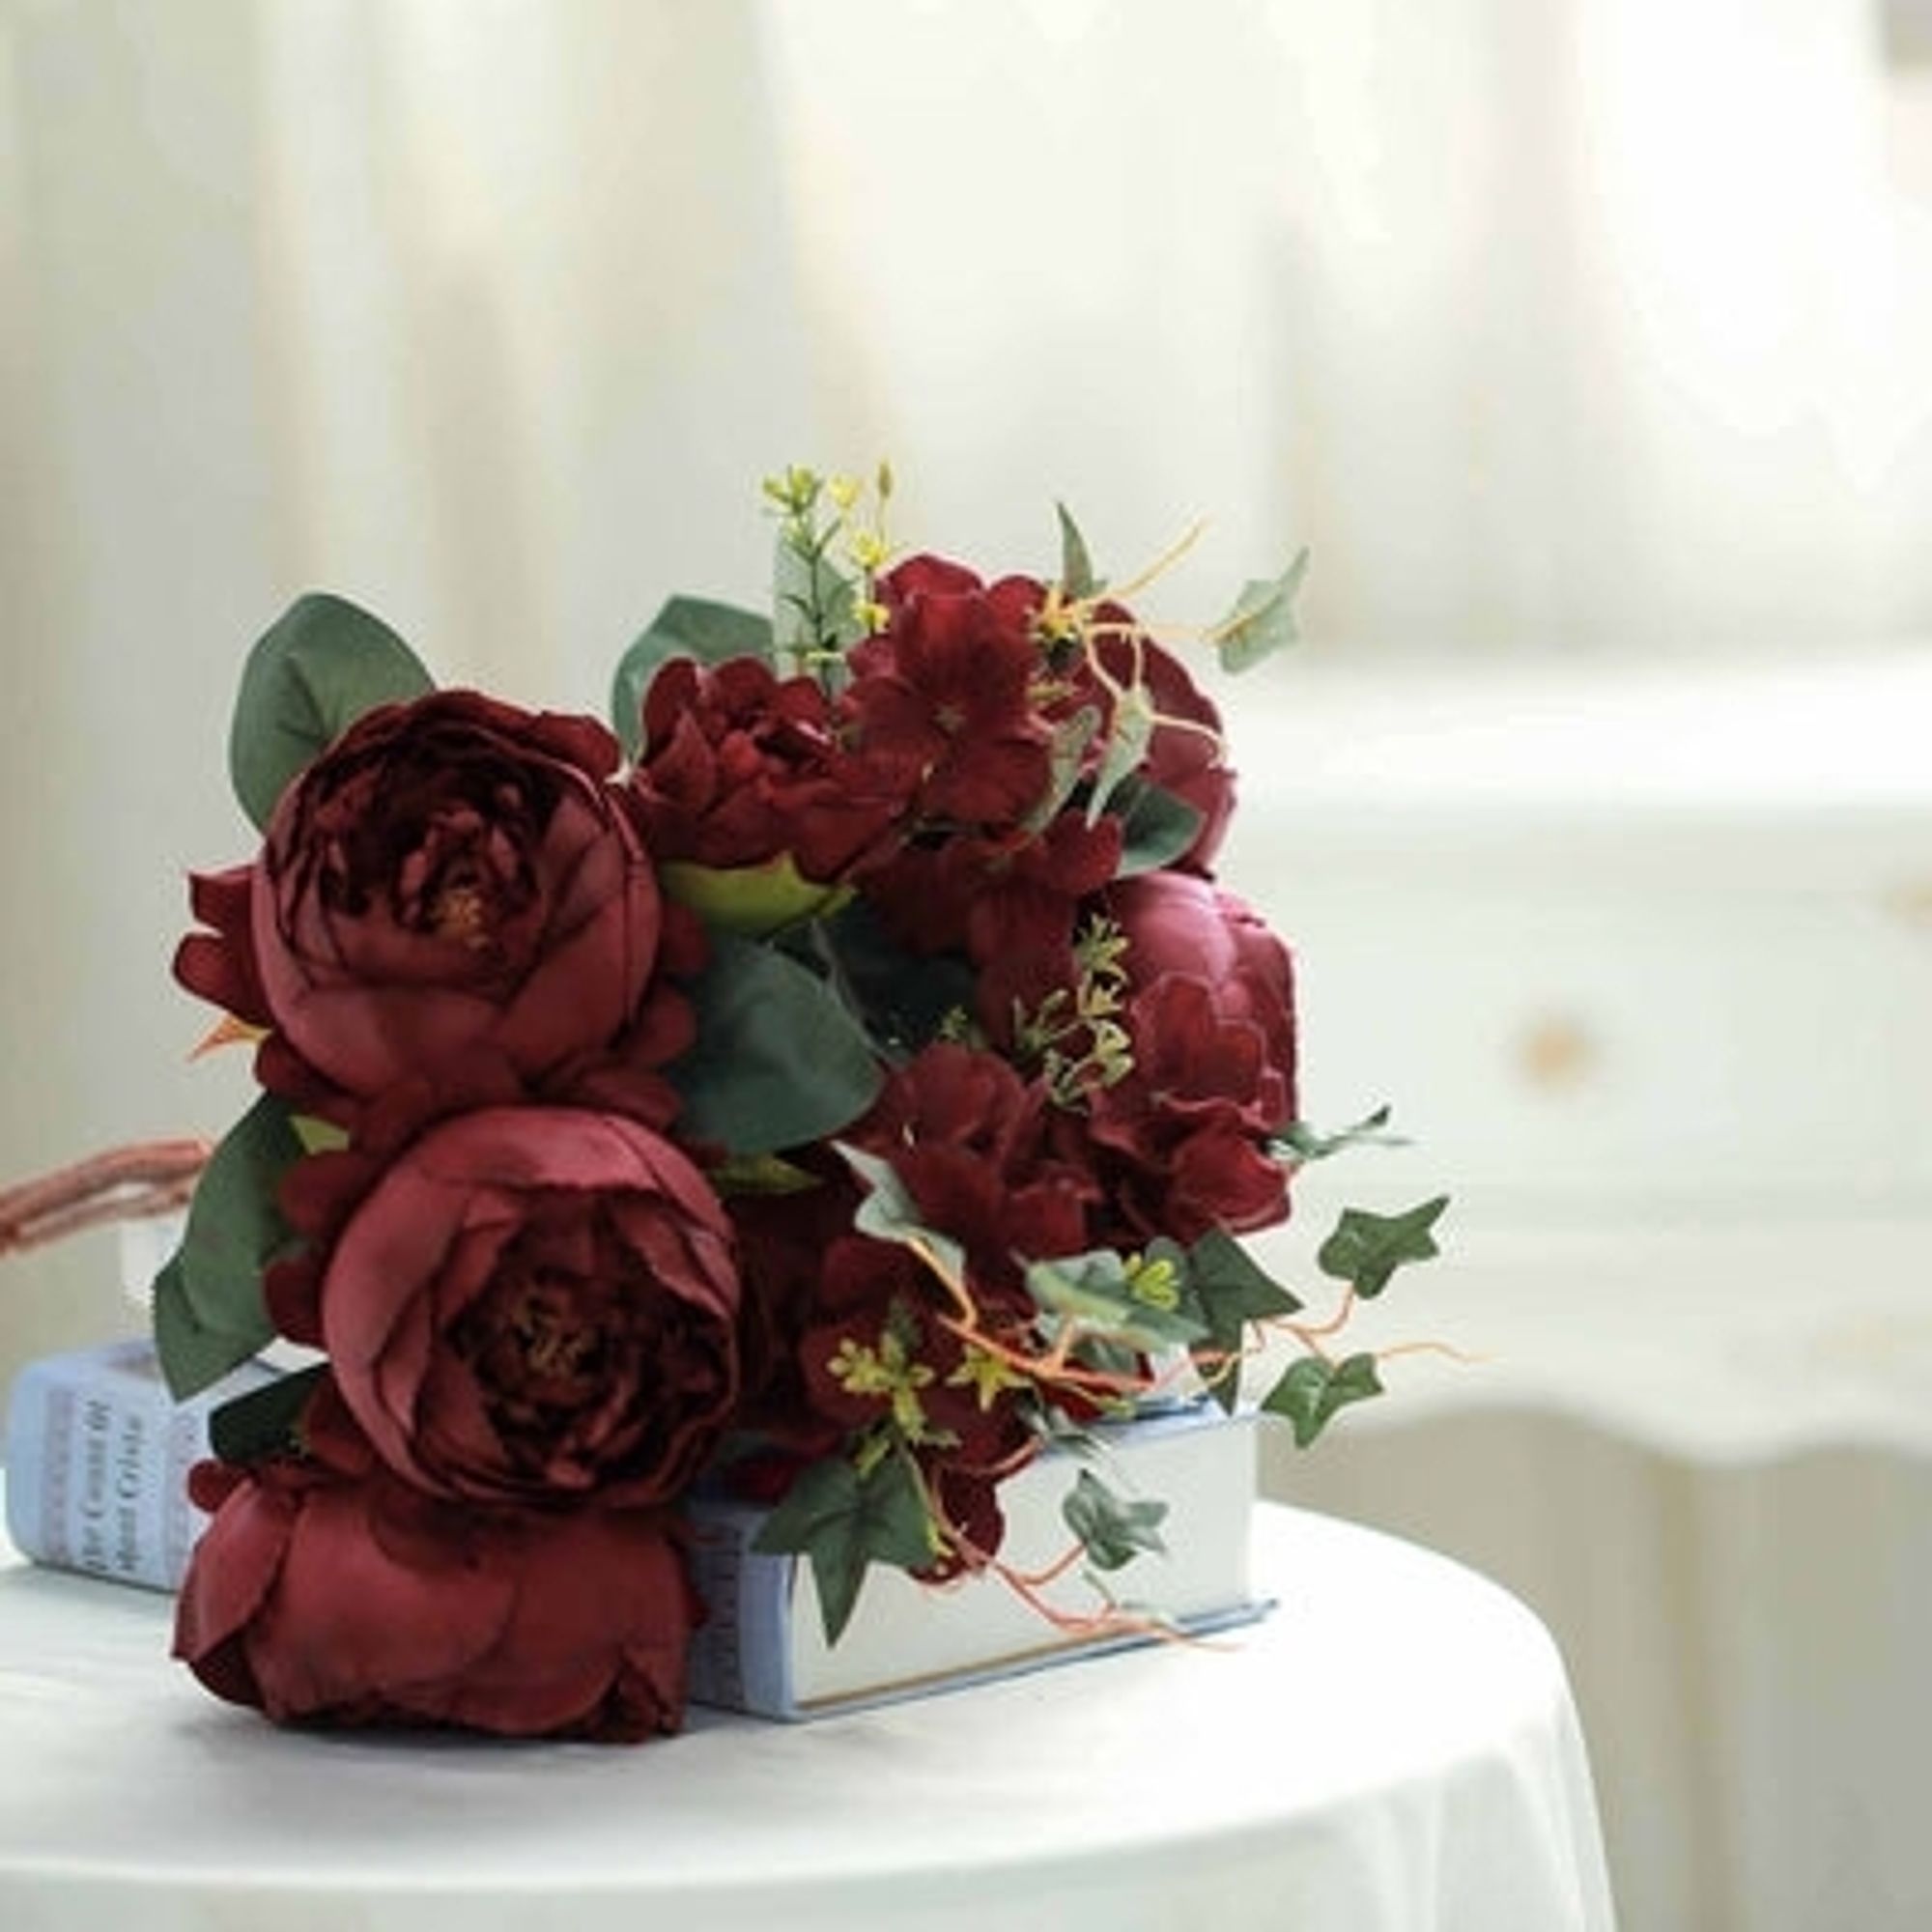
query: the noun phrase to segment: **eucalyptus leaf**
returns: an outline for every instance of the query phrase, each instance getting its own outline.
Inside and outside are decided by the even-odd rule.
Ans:
[[[321,592],[301,596],[254,645],[242,670],[229,738],[230,773],[237,797],[257,829],[265,829],[286,785],[356,718],[384,703],[413,699],[433,689],[432,677],[404,641],[381,620],[349,601]]]
[[[1023,822],[1023,829],[1030,834],[1039,834],[1059,813],[1078,784],[1088,750],[1099,728],[1102,716],[1096,706],[1083,706],[1055,726],[1049,748],[1049,781],[1046,790]]]
[[[287,1375],[233,1399],[213,1410],[209,1419],[210,1444],[215,1456],[229,1463],[245,1463],[299,1449],[298,1424],[309,1399],[327,1372],[327,1365],[319,1363]]]
[[[888,933],[870,905],[858,898],[815,928],[837,979],[864,1017],[869,1032],[889,1050],[910,1056],[936,1038],[952,1015],[971,1009],[977,982],[971,966],[962,956],[947,953],[917,955],[904,949]]]
[[[1435,1257],[1440,1252],[1431,1232],[1448,1205],[1448,1196],[1440,1196],[1399,1214],[1384,1216],[1355,1208],[1344,1209],[1335,1228],[1318,1251],[1317,1264],[1323,1273],[1349,1284],[1365,1300],[1380,1293],[1398,1267]]]
[[[1094,1566],[1102,1572],[1118,1571],[1143,1552],[1167,1553],[1159,1529],[1169,1512],[1167,1503],[1152,1499],[1120,1497],[1089,1469],[1082,1469],[1062,1506],[1064,1518]]]
[[[1122,821],[1122,848],[1116,877],[1128,877],[1168,867],[1189,850],[1199,834],[1204,817],[1197,809],[1168,790],[1133,774],[1125,777],[1112,792],[1107,810]]]
[[[282,1178],[304,1150],[286,1102],[264,1093],[220,1142],[197,1182],[179,1254],[156,1281],[156,1339],[165,1377],[177,1396],[202,1388],[270,1341],[274,1332],[262,1296],[262,1276],[268,1264],[290,1247],[294,1237],[275,1202]],[[169,1280],[163,1308],[162,1279]]]
[[[889,1454],[863,1475],[843,1458],[829,1458],[809,1465],[760,1527],[753,1547],[762,1553],[798,1553],[810,1557],[827,1642],[836,1645],[851,1617],[867,1566],[874,1561],[910,1571],[929,1566],[935,1555],[926,1507],[916,1476],[901,1456]]]
[[[151,1293],[151,1321],[157,1355],[170,1395],[181,1401],[208,1387],[253,1355],[273,1334],[264,1320],[236,1330],[206,1322],[190,1303],[183,1279],[180,1254],[175,1255],[156,1275]]]
[[[626,650],[613,674],[611,701],[611,724],[629,757],[639,757],[642,749],[642,703],[656,670],[671,659],[688,658],[708,666],[738,656],[768,658],[772,648],[772,625],[763,615],[727,604],[685,596],[673,596]]]
[[[1102,582],[1094,573],[1087,544],[1071,514],[1064,503],[1056,503],[1060,533],[1062,557],[1060,579],[1061,586],[1069,597],[1082,600],[1095,594],[1102,588]]]
[[[1383,1393],[1373,1353],[1358,1353],[1334,1364],[1314,1356],[1305,1356],[1293,1363],[1261,1405],[1264,1410],[1285,1417],[1291,1424],[1297,1447],[1310,1447],[1329,1422],[1344,1407]]]
[[[1298,639],[1293,602],[1307,570],[1310,553],[1304,548],[1277,578],[1246,582],[1231,612],[1214,629],[1221,668],[1229,672],[1239,672]]]
[[[1088,824],[1095,823],[1115,793],[1133,775],[1146,756],[1154,730],[1155,713],[1151,697],[1143,685],[1130,686],[1116,702],[1107,738],[1088,807]]]
[[[864,1032],[825,982],[783,952],[728,934],[713,932],[711,960],[692,990],[697,1031],[694,1045],[666,1070],[685,1103],[679,1128],[695,1140],[715,1142],[735,1158],[781,1151],[833,1134],[869,1108],[883,1082],[882,1069]]]

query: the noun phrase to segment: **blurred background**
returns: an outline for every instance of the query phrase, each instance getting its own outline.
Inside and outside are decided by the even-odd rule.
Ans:
[[[1415,1144],[1313,1171],[1277,1255],[1293,1276],[1334,1206],[1455,1194],[1445,1257],[1375,1312],[1371,1337],[1445,1339],[1483,1362],[1392,1361],[1395,1395],[1268,1471],[1276,1493],[1381,1523],[1480,1564],[1533,1602],[1564,1644],[1590,1735],[1624,1921],[1634,1932],[1887,1932],[1932,1923],[1920,1736],[1932,1706],[1932,0],[0,0],[0,1182],[131,1138],[223,1129],[243,1098],[238,1060],[188,1061],[210,1018],[167,979],[187,872],[247,856],[223,769],[228,706],[245,647],[300,590],[327,586],[383,612],[440,675],[539,704],[600,708],[614,656],[673,589],[760,603],[769,560],[756,481],[788,462],[898,472],[897,534],[996,569],[1051,567],[1059,497],[1117,579],[1208,521],[1143,611],[1198,623],[1309,544],[1301,652],[1217,692],[1247,785],[1224,874],[1297,944],[1306,1027],[1306,1112],[1334,1126],[1387,1099]],[[0,1265],[0,1368],[135,1323],[105,1235]]]

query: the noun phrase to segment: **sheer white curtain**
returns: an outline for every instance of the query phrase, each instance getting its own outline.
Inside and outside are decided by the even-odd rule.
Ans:
[[[1311,542],[1310,626],[1352,650],[1811,644],[1921,627],[1932,613],[1932,554],[1913,539],[1927,504],[1925,237],[1888,187],[1877,28],[1867,0],[1353,0],[1108,6],[1097,0],[0,0],[0,582],[5,582],[0,1176],[18,1175],[110,1139],[227,1118],[241,1070],[184,1065],[202,1017],[164,981],[185,868],[243,851],[219,769],[240,652],[293,593],[325,583],[382,610],[441,671],[538,701],[596,704],[613,652],[670,587],[756,597],[763,568],[755,476],[793,457],[857,465],[888,453],[905,480],[903,530],[1014,563],[1051,554],[1050,499],[1071,502],[1110,569],[1142,563],[1198,513],[1212,525],[1160,602],[1208,615],[1235,578]],[[0,1360],[99,1324],[99,1254],[11,1267],[0,1302]]]

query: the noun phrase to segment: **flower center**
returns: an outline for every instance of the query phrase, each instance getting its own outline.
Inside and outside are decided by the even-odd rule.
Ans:
[[[458,878],[441,887],[429,905],[429,926],[439,937],[449,939],[472,952],[489,948],[489,903],[486,894],[472,878]]]

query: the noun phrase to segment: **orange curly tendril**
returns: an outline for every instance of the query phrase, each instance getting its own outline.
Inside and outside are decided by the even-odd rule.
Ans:
[[[213,1151],[213,1143],[196,1137],[140,1142],[110,1149],[0,1191],[0,1257],[32,1249],[94,1226],[170,1213],[185,1206]]]

